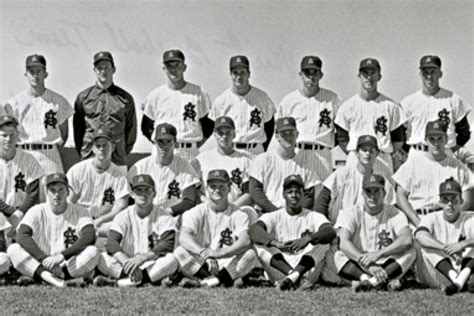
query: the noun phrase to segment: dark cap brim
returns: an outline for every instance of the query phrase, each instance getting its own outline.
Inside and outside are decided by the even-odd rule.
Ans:
[[[378,145],[376,145],[371,142],[362,142],[358,144],[357,145],[357,149],[358,149],[363,146],[370,146],[378,150]]]
[[[206,182],[207,183],[211,182],[212,181],[217,181],[226,182],[226,184],[229,180],[223,177],[211,177],[207,179]]]
[[[374,188],[380,188],[384,189],[386,187],[382,186],[384,185],[373,183],[369,184],[363,186],[364,191],[365,189]]]
[[[131,185],[131,189],[133,190],[138,187],[147,187],[155,189],[156,188],[152,185],[147,183],[140,183],[138,184],[133,184]]]
[[[426,68],[440,68],[440,66],[435,63],[425,63],[421,65],[420,66],[419,68],[421,69]]]
[[[177,136],[169,135],[157,135],[159,136],[155,136],[155,140],[166,139],[175,139],[176,137]]]
[[[100,58],[94,61],[94,65],[95,65],[101,61],[110,61],[113,65],[114,61],[112,59],[105,57],[101,57],[103,58]]]
[[[322,68],[316,65],[307,65],[302,67],[301,66],[301,70],[312,69],[316,69],[320,70]]]
[[[42,63],[38,62],[32,62],[27,64],[26,63],[26,68],[37,66],[39,66],[45,68],[47,67]]]
[[[214,130],[216,130],[222,127],[227,127],[233,129],[235,129],[235,127],[230,124],[224,123],[216,125],[215,124]]]
[[[162,62],[165,63],[165,64],[169,62],[178,61],[185,61],[181,58],[177,57],[170,57],[172,58],[168,58]]]
[[[103,135],[98,135],[100,136],[95,136],[93,139],[93,141],[98,140],[96,139],[104,138],[108,140],[113,143],[114,141],[111,137]]]

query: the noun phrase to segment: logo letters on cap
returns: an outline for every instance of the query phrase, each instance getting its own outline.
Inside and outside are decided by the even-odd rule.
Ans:
[[[57,179],[61,178],[60,177],[57,173],[54,178]]]
[[[371,140],[371,139],[368,135],[365,139],[365,141],[370,142]]]
[[[239,56],[236,60],[237,63],[241,63],[242,61],[240,57]]]
[[[169,57],[174,57],[174,52],[170,52],[169,55]]]
[[[226,119],[224,118],[222,118],[221,121],[221,123],[226,123]]]
[[[371,176],[370,181],[372,182],[376,182],[376,180],[375,176]]]
[[[138,182],[144,182],[144,180],[142,176],[140,176],[138,180]]]
[[[312,58],[309,58],[308,64],[314,64],[314,62]]]
[[[426,62],[431,62],[431,57],[427,57]]]
[[[161,132],[162,133],[166,133],[166,127],[162,127]]]
[[[33,56],[32,61],[36,61],[34,62],[38,61],[38,58],[36,56]]]
[[[452,187],[450,183],[449,183],[446,185],[446,189],[452,189]]]
[[[435,129],[439,129],[440,127],[438,123],[435,123],[434,126]]]
[[[99,55],[100,58],[104,57],[104,53],[101,52]]]
[[[284,125],[288,125],[289,124],[289,120],[288,119],[284,119],[284,123],[283,121]]]

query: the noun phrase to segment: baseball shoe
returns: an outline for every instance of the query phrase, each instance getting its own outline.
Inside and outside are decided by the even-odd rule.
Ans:
[[[2,276],[1,278],[0,276],[0,286],[3,286],[7,285],[7,280],[6,278]]]
[[[78,277],[80,278],[76,278],[70,279],[65,281],[65,286],[68,287],[74,287],[78,288],[81,287],[85,287],[86,285],[86,283],[83,277]]]
[[[164,278],[161,282],[162,285],[166,287],[174,287],[179,286],[180,283],[184,276],[181,272],[178,271],[169,276]]]
[[[201,282],[197,280],[187,278],[183,278],[179,283],[180,286],[184,288],[197,288],[201,287]]]
[[[459,292],[459,288],[458,286],[454,284],[451,284],[444,288],[444,291],[445,295],[450,296],[451,296]]]
[[[315,287],[315,283],[313,283],[307,279],[302,279],[297,288],[297,290],[302,291],[309,291],[313,290],[316,286]]]
[[[397,291],[401,291],[402,287],[402,283],[400,278],[396,278],[396,279],[391,280],[387,283],[386,288],[388,291],[393,292]]]
[[[282,291],[284,291],[293,290],[295,287],[294,283],[289,279],[288,278],[284,278],[283,280],[277,282],[277,287]]]
[[[117,286],[117,280],[115,280],[109,277],[102,275],[97,275],[93,280],[93,286],[97,287],[112,286],[112,287]]]
[[[466,283],[466,290],[470,292],[470,293],[474,293],[474,274],[471,274],[470,277]]]
[[[119,279],[117,282],[117,286],[120,287],[136,287],[141,284],[141,281],[132,281],[128,276],[127,278]]]
[[[26,286],[31,285],[35,283],[35,280],[33,278],[26,276],[22,275],[17,279],[16,284],[19,286]]]
[[[200,282],[201,286],[210,288],[211,287],[215,287],[219,285],[220,283],[220,281],[216,276],[212,276],[204,279]]]
[[[243,278],[239,278],[235,280],[234,281],[234,287],[240,289],[247,287],[247,285],[244,279]]]
[[[352,284],[352,288],[353,292],[357,293],[360,292],[367,292],[373,289],[373,287],[368,280],[363,280],[365,281],[353,281]]]

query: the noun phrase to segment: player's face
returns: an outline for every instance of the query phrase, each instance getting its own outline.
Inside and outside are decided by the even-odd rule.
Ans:
[[[281,146],[286,149],[294,148],[296,144],[296,141],[298,137],[298,131],[296,130],[284,130],[286,131],[282,131],[275,134],[278,141]]]
[[[218,180],[213,180],[209,181],[206,188],[208,194],[208,198],[214,202],[216,202],[227,201],[227,197],[230,189],[229,184],[229,183],[224,181]]]
[[[285,189],[283,193],[284,198],[286,202],[286,205],[291,208],[297,208],[301,207],[303,203],[304,191],[302,187],[298,185],[291,185]]]
[[[224,148],[231,147],[233,144],[233,140],[235,137],[235,133],[234,129],[231,128],[226,126],[222,126],[215,130],[215,136],[217,143],[219,147]]]
[[[94,140],[92,149],[95,156],[99,161],[103,161],[106,160],[111,159],[112,154],[114,147],[114,146],[108,139],[104,138],[99,138],[95,140]]]
[[[175,139],[160,139],[155,142],[155,144],[158,155],[162,159],[170,156],[174,154],[175,143]]]
[[[109,83],[113,81],[113,76],[116,70],[114,66],[111,62],[106,60],[102,60],[95,64],[94,69],[97,79],[100,83]]]
[[[57,208],[63,206],[68,203],[67,202],[67,197],[69,193],[69,189],[68,188],[64,183],[58,182],[53,182],[47,186],[47,197],[49,202],[53,208]]]
[[[323,74],[320,69],[304,69],[306,70],[302,70],[299,74],[304,86],[309,90],[312,90],[319,86],[319,82],[322,78]]]
[[[385,192],[385,190],[381,188],[368,188],[363,190],[364,194],[365,202],[366,206],[370,209],[377,208],[382,206],[384,202]]]
[[[365,68],[367,69],[361,69],[358,76],[360,80],[361,86],[364,90],[371,91],[376,91],[377,89],[377,84],[380,79],[381,79],[381,75],[379,70],[370,68]]]
[[[368,145],[363,145],[359,147],[359,148],[356,152],[356,154],[360,163],[365,166],[372,166],[374,163],[378,155],[378,150],[372,146]]]
[[[10,152],[10,150],[14,149],[16,145],[18,138],[18,134],[17,130],[15,126],[11,124],[7,124],[0,127],[0,152]]]
[[[445,135],[430,135],[426,137],[426,144],[427,142],[429,152],[433,154],[434,155],[438,155],[444,153],[447,139]]]
[[[249,84],[250,72],[247,68],[243,67],[234,67],[230,72],[232,80],[233,86],[236,88],[243,88],[248,87]]]
[[[434,67],[428,67],[420,70],[420,75],[422,82],[423,86],[428,90],[435,90],[439,88],[439,81],[442,76],[442,72],[440,68]]]
[[[41,66],[31,66],[26,69],[25,77],[26,76],[31,87],[35,88],[36,87],[42,87],[44,86],[44,82],[48,75],[45,68]]]
[[[164,70],[166,75],[171,82],[178,82],[182,81],[184,77],[184,73],[186,69],[186,64],[185,64],[181,61],[171,61],[164,64],[163,69]]]
[[[460,214],[463,201],[461,194],[444,194],[440,196],[440,203],[442,207],[443,211],[443,214],[444,218],[450,222],[453,222],[457,220]]]
[[[156,195],[156,191],[152,188],[147,186],[137,186],[133,188],[132,192],[132,196],[134,199],[137,206],[142,207],[146,207],[152,204],[154,199]]]

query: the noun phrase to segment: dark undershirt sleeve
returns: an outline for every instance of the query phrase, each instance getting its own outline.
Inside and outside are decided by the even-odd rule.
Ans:
[[[92,245],[95,243],[95,238],[96,236],[94,226],[91,224],[84,226],[81,231],[80,234],[81,235],[76,242],[69,247],[65,249],[62,253],[66,260],[70,259],[72,257],[81,253],[87,246]]]
[[[406,138],[406,129],[404,125],[402,125],[390,132],[390,137],[392,142],[405,142]]]
[[[141,125],[141,129],[142,133],[149,141],[153,143],[152,136],[154,129],[154,125],[155,121],[149,118],[148,116],[144,115],[142,117]]]
[[[250,238],[253,243],[268,246],[269,243],[274,239],[272,235],[267,232],[267,228],[264,222],[260,221],[257,221],[256,223],[249,227],[249,234]]]
[[[267,151],[267,149],[270,143],[274,133],[274,124],[275,126],[274,116],[272,116],[272,117],[268,122],[264,123],[264,131],[266,135],[266,141],[262,144],[264,148],[265,151]]]
[[[8,217],[12,215],[15,211],[17,209],[7,204],[2,200],[0,198],[0,212],[4,214],[4,215]]]
[[[182,195],[182,201],[178,203],[171,207],[171,208],[173,212],[173,216],[177,216],[182,214],[196,205],[197,193],[196,187],[195,185],[191,185],[183,190]]]
[[[5,233],[4,231],[0,231],[0,252],[6,252],[6,242]]]
[[[457,145],[462,147],[463,146],[469,141],[470,137],[470,126],[466,115],[465,117],[455,124],[456,140]]]
[[[323,186],[323,188],[319,194],[318,195],[315,204],[315,211],[323,215],[328,218],[329,212],[329,206],[331,199],[331,191],[327,188]]]
[[[206,140],[208,138],[212,135],[214,128],[214,121],[209,118],[208,115],[206,115],[199,120],[202,128],[203,136]]]
[[[18,209],[24,213],[25,213],[33,206],[39,203],[39,185],[40,181],[41,180],[37,179],[27,185],[26,190],[26,197],[24,201],[18,208]]]
[[[273,204],[268,198],[265,193],[263,189],[263,184],[259,181],[252,177],[250,177],[250,182],[249,187],[251,199],[252,199],[254,203],[261,207],[263,212],[266,213],[274,211],[278,209],[278,207]]]
[[[311,235],[312,241],[310,242],[314,245],[319,244],[326,244],[331,243],[331,242],[336,236],[337,235],[335,230],[330,223],[327,223],[320,226],[319,230]]]
[[[32,234],[33,236],[33,229],[29,226],[21,223],[17,231],[16,238],[17,243],[27,252],[34,258],[40,262],[47,256],[39,247],[33,239]]]
[[[173,252],[175,243],[176,233],[174,230],[168,230],[161,234],[159,242],[154,247],[152,250],[154,253],[160,257]]]
[[[123,252],[123,250],[120,244],[122,240],[122,235],[119,233],[113,230],[109,230],[106,246],[106,250],[108,255],[112,256],[116,253],[119,252]]]
[[[348,131],[335,124],[336,132],[336,136],[338,144],[341,143],[347,143],[349,140],[349,135]]]
[[[75,147],[75,148],[81,158],[81,151],[83,144],[84,140],[83,140],[85,133],[86,129],[85,116],[83,109],[82,98],[80,93],[76,99],[74,107],[73,124]]]
[[[244,194],[247,193],[249,193],[249,181],[247,181],[242,184],[242,188],[241,189]]]
[[[310,188],[305,190],[304,191],[304,196],[303,207],[308,209],[312,209],[314,205],[315,192],[315,188],[314,186]]]

